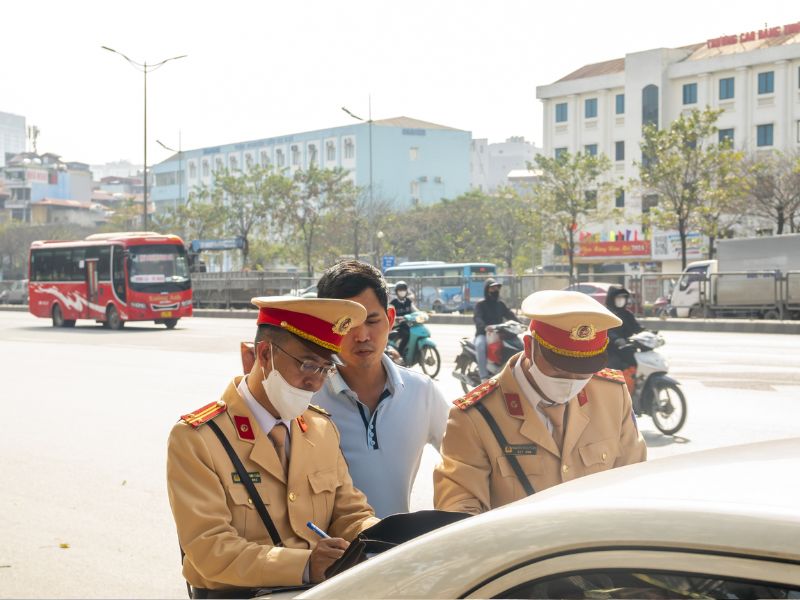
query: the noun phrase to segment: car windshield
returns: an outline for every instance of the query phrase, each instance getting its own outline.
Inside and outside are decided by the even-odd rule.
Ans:
[[[177,245],[148,245],[146,246],[133,246],[129,248],[129,264],[128,271],[131,290],[147,292],[180,291],[189,289],[190,285],[188,262],[184,247]]]

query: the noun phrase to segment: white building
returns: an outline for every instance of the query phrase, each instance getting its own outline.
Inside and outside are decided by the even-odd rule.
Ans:
[[[527,169],[528,165],[541,150],[521,136],[509,137],[505,142],[489,144],[487,139],[472,139],[471,151],[470,184],[473,189],[489,192],[493,192],[500,187],[514,184],[508,177],[512,172]]]
[[[0,167],[6,166],[6,154],[10,154],[15,155],[24,152],[26,147],[26,124],[25,117],[4,112],[0,112]]]
[[[604,153],[611,159],[613,176],[622,186],[630,179],[639,178],[633,163],[641,161],[640,141],[643,124],[654,123],[663,128],[683,113],[708,106],[724,110],[717,123],[720,138],[731,137],[735,147],[750,153],[772,150],[794,151],[800,147],[800,23],[709,39],[705,42],[678,48],[661,48],[631,53],[622,58],[584,66],[552,84],[537,87],[537,97],[543,102],[544,126],[544,154],[554,157],[559,151]],[[634,192],[616,193],[615,205],[624,209],[626,223],[598,223],[588,230],[603,240],[614,231],[631,230],[641,238],[641,214],[649,208]]]

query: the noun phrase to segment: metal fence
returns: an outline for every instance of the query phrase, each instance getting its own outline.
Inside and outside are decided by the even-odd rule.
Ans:
[[[196,273],[192,275],[193,297],[194,306],[200,308],[208,307],[215,308],[243,308],[252,307],[251,299],[256,296],[272,296],[291,295],[300,296],[310,286],[315,285],[317,279],[285,273],[251,272],[224,272],[222,273]]]

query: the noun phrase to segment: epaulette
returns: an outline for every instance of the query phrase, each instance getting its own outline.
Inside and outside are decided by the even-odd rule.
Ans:
[[[476,403],[480,401],[491,392],[498,387],[498,383],[496,379],[490,379],[475,388],[463,396],[453,401],[453,404],[461,410],[465,410]]]
[[[593,374],[594,377],[605,380],[625,384],[626,382],[622,371],[615,369],[605,368]]]
[[[311,404],[309,404],[308,408],[312,410],[325,416],[329,417],[331,416],[329,412],[323,408],[317,405]]]
[[[180,420],[193,427],[193,428],[197,428],[206,423],[218,415],[226,411],[227,407],[226,403],[222,400],[213,402],[197,410],[181,416]]]

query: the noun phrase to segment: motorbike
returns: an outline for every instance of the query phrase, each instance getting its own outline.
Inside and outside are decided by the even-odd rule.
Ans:
[[[393,330],[389,335],[389,341],[385,352],[395,363],[409,368],[419,364],[423,372],[433,379],[438,375],[441,365],[440,353],[430,336],[430,331],[424,324],[429,318],[426,312],[418,311],[409,314],[397,317],[397,321]],[[401,335],[400,327],[408,327],[408,340],[401,354],[399,347]]]
[[[511,320],[487,327],[487,370],[490,377],[499,373],[505,365],[509,358],[523,350],[524,346],[520,337],[526,330],[526,326]],[[467,393],[481,383],[478,368],[476,351],[473,340],[469,338],[462,338],[460,342],[461,346],[461,352],[456,359],[455,368],[452,375],[461,382],[463,391]]]
[[[632,393],[633,408],[636,415],[648,414],[656,426],[664,435],[673,435],[679,431],[685,423],[687,412],[686,400],[678,381],[667,375],[669,367],[665,358],[656,352],[656,348],[664,345],[664,338],[656,332],[643,331],[628,338],[622,349],[634,347],[635,351],[636,369],[634,376],[634,389]]]

